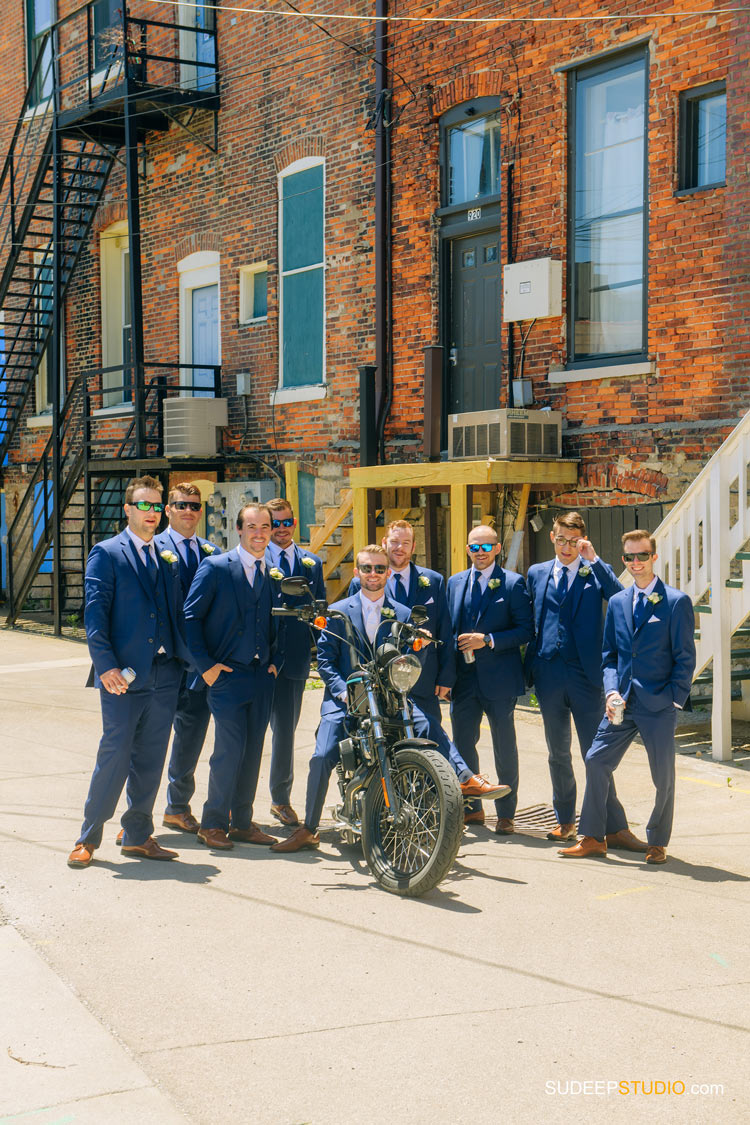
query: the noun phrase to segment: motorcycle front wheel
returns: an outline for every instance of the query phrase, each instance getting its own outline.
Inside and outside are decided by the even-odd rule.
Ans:
[[[371,874],[385,890],[406,897],[417,897],[434,888],[445,876],[455,860],[463,833],[463,799],[456,775],[447,761],[436,750],[404,748],[396,752],[391,775],[403,812],[403,823],[398,828],[390,821],[380,776],[374,777],[366,793],[362,821],[362,848]]]

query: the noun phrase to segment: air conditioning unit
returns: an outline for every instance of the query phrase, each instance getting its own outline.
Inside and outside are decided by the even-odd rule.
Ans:
[[[523,458],[536,460],[561,457],[561,416],[559,412],[519,409],[488,410],[449,415],[448,428],[449,460],[493,458]]]
[[[166,456],[212,456],[217,454],[218,448],[217,429],[228,425],[228,406],[227,399],[203,397],[176,397],[167,399],[163,402],[164,420],[164,452]]]

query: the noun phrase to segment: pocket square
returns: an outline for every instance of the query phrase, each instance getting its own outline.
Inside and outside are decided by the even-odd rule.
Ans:
[[[659,623],[659,619],[656,615],[652,615],[647,621],[646,623],[652,623],[654,622]]]
[[[423,604],[427,605],[434,604],[434,599],[435,598],[431,597]]]

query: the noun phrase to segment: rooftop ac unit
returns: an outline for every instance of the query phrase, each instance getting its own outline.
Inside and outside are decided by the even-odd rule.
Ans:
[[[520,409],[497,409],[449,415],[448,426],[449,460],[488,458],[522,458],[536,460],[561,457],[561,414],[557,412]]]
[[[226,399],[202,397],[177,397],[164,400],[164,451],[166,456],[212,456],[217,454],[217,428],[228,425],[228,408]]]

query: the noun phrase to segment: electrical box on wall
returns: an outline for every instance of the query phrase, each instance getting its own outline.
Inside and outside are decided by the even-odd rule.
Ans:
[[[222,482],[216,486],[216,491],[209,497],[207,505],[207,527],[209,540],[225,550],[230,549],[238,544],[239,536],[236,527],[236,518],[241,507],[245,504],[251,502],[265,503],[278,495],[278,487],[273,481],[263,480],[241,481]]]
[[[562,263],[547,257],[523,262],[508,263],[503,268],[503,321],[511,322],[562,316]]]

